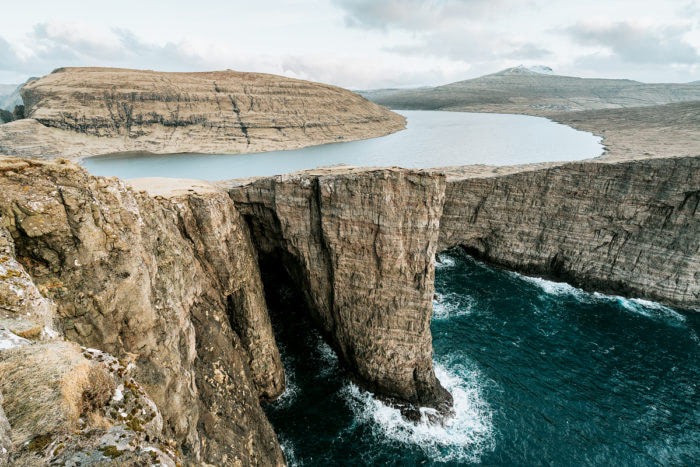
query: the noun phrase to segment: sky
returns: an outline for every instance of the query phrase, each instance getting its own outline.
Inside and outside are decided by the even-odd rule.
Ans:
[[[686,82],[700,80],[700,0],[556,0],[228,0],[121,0],[117,1],[53,0],[0,0],[0,83],[19,83],[31,76],[40,76],[62,66],[105,66],[172,71],[200,71],[224,69],[265,72],[339,85],[350,89],[431,86],[472,78],[522,64],[550,66],[558,74],[586,77],[625,78],[648,82]]]

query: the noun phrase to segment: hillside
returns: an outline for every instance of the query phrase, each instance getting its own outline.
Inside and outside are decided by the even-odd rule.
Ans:
[[[0,153],[33,157],[78,157],[119,152],[178,153],[246,153],[299,148],[304,146],[382,136],[405,128],[405,118],[339,87],[267,74],[226,71],[191,73],[174,73],[108,68],[62,68],[21,87],[26,118],[0,126]]]
[[[693,84],[650,84],[621,79],[596,79],[562,76],[549,73],[541,73],[522,67],[514,67],[477,78],[431,88],[370,90],[359,92],[365,97],[379,104],[398,109],[451,110],[486,112],[505,112],[541,115],[553,112],[646,106],[688,101],[700,100],[700,88]]]

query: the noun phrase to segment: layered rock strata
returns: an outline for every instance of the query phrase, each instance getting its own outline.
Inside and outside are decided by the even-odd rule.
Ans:
[[[461,244],[476,256],[494,264],[527,274],[544,276],[568,282],[588,290],[648,299],[683,308],[700,308],[700,172],[700,157],[640,160],[614,163],[589,162],[568,164],[539,170],[528,170],[501,176],[452,177],[448,180],[443,215],[441,220],[439,250]]]
[[[233,463],[275,465],[284,461],[274,433],[259,405],[259,399],[272,399],[284,390],[283,372],[266,309],[256,259],[247,229],[226,193],[212,188],[180,197],[157,198],[138,192],[116,179],[93,178],[75,165],[63,163],[40,163],[4,158],[0,163],[0,214],[13,257],[27,270],[41,295],[56,305],[55,319],[58,331],[69,340],[110,353],[133,365],[134,376],[162,413],[164,438],[172,441],[188,462],[219,464]],[[8,409],[6,396],[5,412],[10,422],[16,414]],[[4,313],[18,317],[11,307],[3,306]],[[0,352],[0,361],[8,358],[6,352]],[[16,273],[2,279],[15,280]]]
[[[434,271],[434,258],[445,190],[445,177],[438,173],[409,171],[401,169],[369,170],[344,170],[339,173],[321,171],[263,179],[230,191],[236,205],[248,222],[260,255],[277,255],[291,277],[303,292],[313,317],[356,379],[365,387],[381,395],[446,412],[451,406],[451,397],[436,379],[432,366],[432,341],[430,332]]]
[[[110,442],[125,437],[141,447],[119,455],[141,460],[153,444],[136,428],[157,419],[149,438],[166,460],[198,464],[283,464],[282,451],[258,401],[276,398],[284,388],[284,377],[264,298],[258,263],[284,268],[305,297],[308,310],[353,377],[361,386],[397,401],[449,411],[451,399],[432,373],[430,327],[434,255],[458,244],[482,259],[520,272],[565,280],[587,289],[649,299],[684,308],[700,308],[700,156],[607,163],[598,161],[492,171],[417,171],[401,169],[334,168],[216,186],[202,182],[143,180],[130,186],[116,179],[92,177],[72,163],[0,158],[0,362],[2,405],[0,416],[0,459],[59,461],[127,450]],[[117,387],[129,383],[152,410],[128,427],[111,411]],[[37,375],[49,375],[36,384],[47,404],[27,403],[13,378],[18,362],[30,362]],[[47,412],[71,414],[66,425],[29,415]],[[57,389],[77,380],[77,399]],[[113,398],[92,403],[94,393],[110,393]],[[37,450],[24,450],[28,439]]]
[[[176,153],[244,153],[298,148],[311,145],[381,136],[403,129],[405,118],[339,87],[265,74],[228,71],[193,73],[176,73],[104,68],[61,68],[24,86],[21,91],[25,106],[24,119],[0,126],[0,153],[41,158],[63,157],[70,158],[121,152]]]

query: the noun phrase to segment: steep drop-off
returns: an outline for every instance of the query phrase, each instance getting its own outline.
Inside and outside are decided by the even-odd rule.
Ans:
[[[199,182],[144,180],[128,185],[114,178],[96,178],[68,161],[41,162],[11,158],[0,158],[0,372],[13,375],[19,362],[30,362],[46,398],[23,400],[17,384],[1,383],[0,445],[12,459],[59,459],[56,439],[71,439],[71,456],[96,446],[113,449],[79,429],[77,414],[99,414],[87,420],[95,430],[130,430],[139,448],[125,455],[142,456],[150,439],[167,444],[173,452],[161,451],[163,456],[197,464],[282,464],[282,451],[258,401],[276,398],[284,388],[284,377],[263,291],[259,264],[284,269],[306,301],[306,308],[355,382],[403,406],[408,416],[417,416],[415,406],[429,406],[448,414],[452,399],[433,374],[430,326],[435,253],[458,244],[480,258],[516,271],[563,279],[587,289],[645,298],[688,309],[700,308],[700,157],[684,157],[615,162],[590,161],[553,166],[509,168],[500,174],[487,170],[424,171],[343,167],[216,185]],[[140,437],[141,422],[126,425],[109,411],[118,386],[128,384],[153,403],[151,439]],[[60,349],[67,356],[59,371],[49,370],[62,338],[118,357],[111,377],[103,367],[92,377],[90,359],[72,344]],[[61,425],[46,423],[43,415],[59,409],[74,415]],[[56,395],[66,381],[78,381],[77,396]],[[93,396],[102,391],[113,396],[108,400]],[[36,440],[30,453],[26,441]]]
[[[5,158],[0,164],[0,218],[15,257],[26,268],[42,295],[56,304],[56,329],[69,340],[110,353],[134,366],[134,375],[163,415],[163,434],[189,462],[261,464],[268,465],[283,463],[281,449],[257,401],[277,397],[284,388],[283,372],[263,296],[256,258],[246,227],[226,193],[214,188],[180,197],[156,198],[135,191],[117,179],[94,178],[73,164],[32,162]],[[16,414],[5,405],[7,418],[12,421]],[[9,356],[0,352],[2,362]],[[52,409],[38,406],[35,411]]]
[[[566,281],[590,291],[597,291],[653,300],[684,308],[700,307],[700,171],[700,157],[641,160],[615,163],[586,162],[569,164],[540,170],[528,170],[508,175],[484,177],[452,177],[448,179],[443,215],[441,220],[439,250],[461,245],[483,260],[526,274],[538,275]]]
[[[451,396],[438,382],[432,369],[432,341],[429,327],[432,310],[434,260],[445,189],[444,175],[436,173],[411,171],[403,169],[351,170],[341,168],[263,179],[241,188],[231,189],[231,195],[249,224],[260,254],[277,255],[304,294],[312,315],[339,355],[363,386],[381,395],[447,412],[452,404]]]
[[[298,148],[311,145],[381,136],[403,129],[405,125],[404,118],[353,93],[338,87],[266,74],[228,71],[193,73],[176,73],[104,68],[61,68],[24,86],[21,91],[25,106],[25,119],[0,126],[0,153],[41,158],[62,157],[72,158],[120,152],[179,153],[244,153]]]

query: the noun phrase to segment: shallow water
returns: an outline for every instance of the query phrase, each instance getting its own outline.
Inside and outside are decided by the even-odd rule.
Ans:
[[[117,155],[88,158],[82,163],[93,175],[116,176],[123,178],[152,177],[165,177],[219,180],[252,176],[267,176],[323,166],[342,164],[369,166],[398,166],[412,168],[425,168],[475,164],[506,165],[540,162],[577,160],[599,156],[604,151],[599,137],[558,124],[544,118],[519,115],[428,111],[400,111],[407,119],[407,129],[397,133],[367,140],[319,145],[298,150],[236,155]]]
[[[291,313],[276,317],[275,327],[284,357],[285,370],[292,383],[283,399],[265,408],[292,465],[449,464],[552,465],[696,465],[700,459],[700,399],[697,386],[700,375],[700,315],[695,311],[679,311],[650,302],[586,293],[569,285],[526,277],[485,266],[456,249],[441,255],[443,262],[436,267],[436,293],[432,326],[437,376],[455,397],[456,416],[447,428],[404,422],[397,411],[382,404],[350,383],[343,373],[333,352],[318,335],[308,333],[308,323]]]

